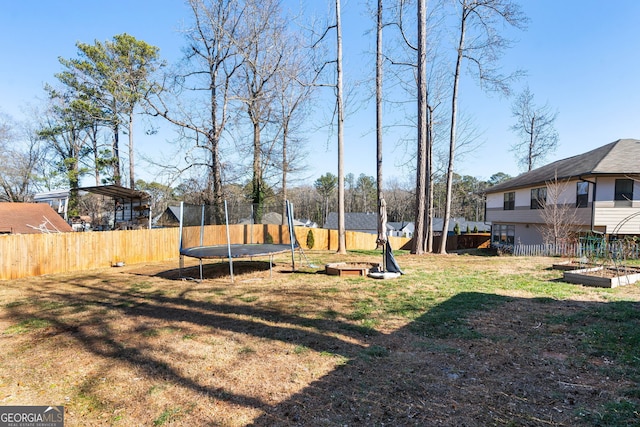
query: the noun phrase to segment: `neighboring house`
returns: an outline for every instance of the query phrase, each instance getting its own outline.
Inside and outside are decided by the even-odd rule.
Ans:
[[[378,220],[378,213],[345,213],[345,230],[377,234]],[[330,212],[323,227],[325,229],[338,229],[338,216],[337,212]],[[387,235],[391,235],[393,228],[388,222],[387,225]]]
[[[478,232],[489,232],[491,227],[488,223],[477,221],[469,221],[463,218],[451,218],[448,225],[448,235],[453,235],[455,228],[456,224],[458,225],[461,233],[465,233],[467,230],[467,227],[471,233],[476,227]],[[433,218],[433,229],[435,234],[441,233],[443,226],[444,222],[442,218]]]
[[[0,203],[0,234],[35,234],[46,233],[69,232],[73,231],[70,225],[66,223],[62,217],[50,206],[44,203]]]
[[[375,213],[345,213],[345,230],[352,231],[357,231],[377,234],[378,215]],[[491,225],[481,222],[468,221],[463,218],[452,218],[449,224],[448,234],[453,235],[456,222],[460,227],[461,232],[464,233],[469,225],[469,230],[473,230],[476,226],[479,232],[489,231]],[[387,236],[413,237],[414,229],[414,222],[387,222]],[[337,229],[338,217],[336,212],[331,212],[328,217],[323,228],[328,229]],[[440,233],[443,226],[443,218],[434,218],[433,223],[433,228],[436,233]]]
[[[558,197],[556,205],[572,208],[575,219],[571,230],[577,233],[595,232],[606,235],[640,235],[640,186],[636,180],[640,177],[640,140],[630,139],[621,139],[586,153],[551,163],[489,188],[486,193],[486,220],[492,223],[492,242],[507,244],[539,244],[543,242],[541,230],[545,224],[542,215],[550,186],[557,182],[564,188]]]
[[[67,209],[68,211],[69,194],[69,190],[57,190],[46,192],[38,193],[34,195],[34,202],[39,203],[46,203],[59,213],[65,220],[68,220]]]
[[[391,236],[395,236],[402,237],[412,238],[414,231],[415,227],[413,222],[389,222],[388,225],[393,229],[390,233]]]
[[[294,220],[294,223],[296,226],[300,225],[309,228],[317,228],[318,226],[319,225],[315,222],[309,219],[301,219],[299,220]],[[297,223],[298,221],[299,223],[299,224]]]
[[[158,227],[178,227],[180,224],[180,206],[168,206],[165,211],[154,220],[154,225]],[[199,218],[195,218],[192,222],[196,224]]]

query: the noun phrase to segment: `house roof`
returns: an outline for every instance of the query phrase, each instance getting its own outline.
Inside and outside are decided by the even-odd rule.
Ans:
[[[415,227],[413,222],[409,222],[405,221],[401,222],[394,222],[390,221],[389,223],[388,221],[388,226],[397,231],[404,231],[412,233],[414,232]]]
[[[65,222],[63,218],[47,204],[43,203],[0,203],[0,233],[19,234],[30,234],[54,232],[73,232],[71,226]]]
[[[543,184],[554,179],[566,179],[592,175],[640,174],[640,140],[632,139],[620,139],[616,141],[585,153],[557,161],[525,173],[487,189],[487,193],[493,193],[513,189]]]
[[[352,212],[348,213],[345,213],[345,230],[367,230],[375,232],[377,231],[378,217],[378,213],[365,213]],[[323,227],[325,229],[338,229],[338,212],[330,212]],[[388,223],[387,225],[388,229],[390,226]]]

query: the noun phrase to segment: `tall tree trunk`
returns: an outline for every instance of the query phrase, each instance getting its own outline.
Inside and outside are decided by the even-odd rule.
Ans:
[[[377,157],[376,162],[377,184],[377,195],[378,209],[380,210],[384,196],[383,195],[383,152],[382,115],[382,92],[383,70],[382,44],[383,40],[382,34],[383,24],[383,0],[378,0],[377,5],[376,52],[376,151]],[[378,229],[378,235],[382,236],[384,232],[386,235],[386,230]],[[383,224],[379,221],[379,228]]]
[[[112,157],[113,179],[113,183],[116,185],[121,185],[120,162],[119,139],[119,125],[116,123],[113,127],[113,138],[112,151],[113,159]]]
[[[535,132],[535,115],[533,115],[531,119],[530,138],[529,142],[528,159],[528,171],[531,171],[533,168],[533,152],[535,145],[534,130]]]
[[[287,190],[287,184],[288,162],[287,150],[288,126],[288,121],[286,118],[283,124],[282,160],[282,202],[283,206],[282,223],[283,225],[287,224],[286,212]]]
[[[119,140],[119,119],[117,118],[116,111],[117,111],[116,100],[114,99],[112,103],[114,118],[115,121],[113,125],[113,143],[112,148],[113,160],[113,180],[115,185],[121,185],[120,159]]]
[[[98,186],[101,184],[100,179],[100,173],[101,163],[99,150],[98,143],[98,128],[96,124],[92,124],[91,137],[92,147],[94,158],[95,185]]]
[[[77,157],[71,157],[67,159],[68,165],[69,187],[70,188],[69,197],[67,204],[67,209],[64,220],[68,220],[68,216],[75,216],[79,214],[79,196],[78,192],[79,184],[79,161]],[[77,156],[77,152],[74,154]]]
[[[211,148],[211,163],[209,166],[209,175],[207,183],[208,203],[212,203],[213,207],[216,224],[225,224],[224,207],[224,200],[222,187],[221,168],[221,164],[219,156],[219,140],[217,136],[212,136],[210,139],[209,144]]]
[[[427,205],[425,223],[426,221],[426,252],[433,252],[433,220],[434,190],[433,167],[433,108],[428,106],[427,110],[428,114],[427,129],[427,166],[426,170],[427,182]]]
[[[129,122],[128,137],[129,143],[128,147],[129,155],[129,183],[131,189],[135,189],[134,161],[134,151],[133,128],[133,123],[134,119],[133,114],[133,110],[129,114]]]
[[[413,241],[413,246],[411,252],[414,254],[424,254],[425,219],[427,176],[427,134],[426,130],[427,110],[426,63],[426,0],[418,0],[418,5],[417,9],[418,17],[418,52],[417,83],[418,97],[417,102],[418,112],[417,117],[418,121],[417,125],[418,129],[416,176],[416,204],[415,227]]]
[[[344,174],[344,143],[343,139],[344,129],[343,92],[342,47],[342,40],[341,11],[340,0],[336,0],[335,4],[336,22],[337,58],[336,66],[337,78],[337,117],[338,139],[338,248],[337,253],[342,254],[346,254],[345,209]]]
[[[219,102],[217,87],[217,82],[218,72],[212,65],[209,71],[210,79],[210,109],[211,128],[208,132],[208,140],[211,153],[211,163],[209,166],[209,176],[207,182],[207,198],[209,203],[213,204],[213,213],[216,224],[225,224],[224,205],[224,199],[222,187],[222,178],[221,163],[219,155],[219,148],[220,136],[222,129],[222,125],[218,120],[217,110]],[[224,122],[224,115],[220,121]]]
[[[252,171],[253,175],[252,182],[252,201],[254,205],[254,222],[259,223],[262,219],[264,200],[264,190],[262,180],[261,155],[261,145],[260,124],[255,115],[254,117],[253,130],[253,156]]]
[[[457,113],[457,106],[458,90],[461,71],[461,65],[463,57],[464,44],[466,25],[465,12],[466,14],[466,7],[463,7],[461,18],[461,22],[456,64],[454,78],[454,82],[451,101],[451,116],[448,166],[446,180],[446,191],[445,208],[443,218],[443,222],[442,237],[440,243],[439,253],[446,254],[446,247],[448,230],[450,219],[452,199],[452,190],[456,141]]]

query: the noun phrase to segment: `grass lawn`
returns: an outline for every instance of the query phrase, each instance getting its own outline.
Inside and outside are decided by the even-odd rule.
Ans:
[[[235,261],[235,282],[231,284],[226,263],[207,263],[204,282],[179,279],[177,261],[0,282],[0,405],[64,405],[66,426],[431,426],[640,426],[640,286],[633,285],[612,289],[589,288],[561,282],[562,272],[550,269],[556,259],[455,255],[395,256],[406,275],[392,280],[324,275],[326,262],[380,262],[380,253],[362,251],[344,256],[311,250],[296,272],[291,271],[290,256],[277,256],[272,276],[266,261]],[[186,272],[197,277],[196,267]]]

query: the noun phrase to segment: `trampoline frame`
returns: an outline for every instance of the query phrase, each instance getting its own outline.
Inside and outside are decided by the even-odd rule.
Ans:
[[[183,278],[182,271],[184,268],[184,256],[199,259],[199,269],[200,281],[203,281],[203,259],[219,259],[228,258],[231,280],[232,284],[234,281],[233,258],[251,258],[269,255],[270,278],[272,274],[273,259],[274,255],[291,251],[292,259],[292,266],[295,271],[295,249],[298,245],[296,240],[295,231],[293,227],[293,208],[289,201],[286,201],[286,209],[287,221],[289,228],[290,244],[231,244],[230,239],[228,213],[226,200],[224,201],[225,215],[225,220],[227,243],[226,245],[203,245],[204,235],[204,229],[205,205],[202,205],[201,221],[200,228],[200,245],[184,248],[182,236],[183,235],[184,201],[180,205],[180,221],[179,230],[180,240],[179,244],[180,258],[180,277]]]

